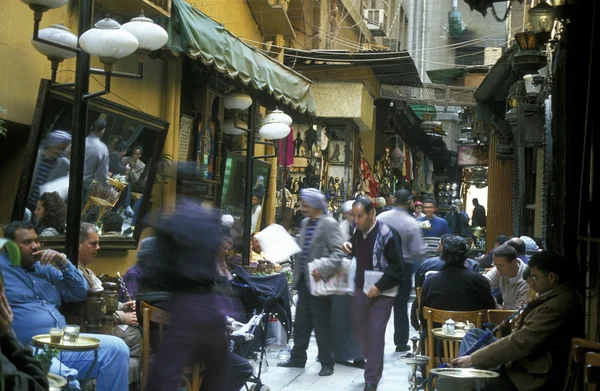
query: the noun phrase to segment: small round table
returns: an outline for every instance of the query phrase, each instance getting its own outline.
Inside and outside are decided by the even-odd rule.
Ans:
[[[458,353],[461,342],[465,335],[465,330],[456,329],[454,334],[449,334],[442,332],[442,328],[435,328],[431,330],[435,339],[441,340],[443,348],[443,356],[440,360],[448,363],[454,358],[458,357]]]
[[[66,344],[63,342],[57,344],[51,342],[49,334],[41,334],[33,337],[31,345],[35,349],[34,354],[37,355],[38,351],[45,348],[45,347],[57,349],[59,352],[59,359],[60,363],[59,370],[59,374],[62,370],[62,351],[74,351],[79,352],[94,351],[94,359],[83,381],[88,380],[94,368],[98,361],[98,349],[100,346],[100,340],[89,336],[80,335],[77,341],[78,342]]]
[[[52,391],[56,390],[60,390],[65,386],[67,385],[67,380],[63,377],[59,375],[50,373],[48,373],[47,376],[49,384],[49,390]]]
[[[434,384],[435,390],[441,391],[463,389],[470,387],[470,389],[482,390],[490,379],[500,376],[497,372],[486,370],[482,370],[471,368],[435,368],[430,371],[431,374],[441,378],[436,381],[431,382]]]

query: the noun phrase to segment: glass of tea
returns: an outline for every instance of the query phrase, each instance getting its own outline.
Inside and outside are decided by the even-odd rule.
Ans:
[[[77,341],[79,337],[80,330],[80,326],[76,325],[66,325],[63,329],[64,332],[63,337],[65,344],[75,344]]]
[[[62,340],[63,336],[63,330],[59,328],[51,328],[49,332],[50,338],[50,342],[54,344],[60,344]]]

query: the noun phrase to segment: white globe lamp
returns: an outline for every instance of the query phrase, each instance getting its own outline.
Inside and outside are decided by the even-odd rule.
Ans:
[[[224,134],[232,135],[237,136],[244,134],[245,132],[242,128],[247,128],[247,124],[245,122],[237,120],[237,125],[238,125],[236,128],[236,120],[232,119],[225,119],[221,128]],[[240,124],[243,126],[239,126]]]
[[[50,9],[60,8],[67,4],[69,0],[20,0],[24,3],[29,5],[32,10],[44,12]]]
[[[289,127],[292,123],[293,121],[291,117],[283,112],[283,111],[277,109],[273,111],[266,115],[263,121],[266,124],[276,122],[285,124]]]
[[[136,52],[142,55],[146,55],[150,52],[160,49],[167,43],[169,37],[167,32],[160,26],[154,23],[151,19],[144,16],[143,11],[140,16],[132,19],[130,22],[124,24],[121,28],[129,32],[137,39],[139,44]]]
[[[291,130],[289,126],[283,123],[277,122],[272,122],[266,124],[261,127],[259,131],[259,135],[263,138],[267,140],[278,140],[284,138],[288,136]]]
[[[245,110],[251,106],[252,102],[252,98],[247,94],[241,91],[234,91],[225,95],[223,103],[225,108],[229,110]]]
[[[38,32],[38,38],[39,38],[73,48],[73,49],[77,49],[77,36],[72,33],[68,28],[61,24],[53,24],[47,28],[43,29]],[[35,49],[47,57],[51,61],[61,62],[65,59],[75,57],[77,53],[36,41],[32,38],[31,42]]]
[[[79,44],[84,51],[93,56],[98,57],[100,61],[109,67],[120,59],[134,53],[138,48],[139,43],[135,36],[121,27],[119,23],[109,18],[96,22],[95,27],[82,34],[79,39]]]

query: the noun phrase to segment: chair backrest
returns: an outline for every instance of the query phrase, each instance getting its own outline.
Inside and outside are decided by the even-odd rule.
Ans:
[[[427,322],[427,334],[426,355],[431,357],[427,367],[428,371],[434,368],[437,362],[433,330],[437,325],[444,324],[446,320],[451,318],[456,322],[473,323],[477,328],[481,328],[484,314],[488,310],[464,311],[458,311],[440,310],[427,307],[423,307],[423,315]],[[447,363],[458,356],[458,349],[460,344],[460,340],[456,340],[449,338],[442,340],[443,350],[438,352],[438,359],[442,362]]]
[[[512,310],[503,310],[497,309],[495,310],[487,310],[487,321],[494,324],[498,325],[511,316],[516,312]],[[499,329],[496,333],[496,337],[501,338],[506,334],[504,330],[510,331],[509,325],[503,329],[505,330]]]
[[[161,341],[164,333],[164,326],[169,324],[171,316],[169,312],[150,305],[142,301],[141,303],[142,325],[143,329],[142,350],[141,364],[142,370],[141,385],[141,389],[144,390],[147,383],[149,373],[150,361],[150,350],[151,322],[158,324],[159,336],[159,341]]]
[[[122,183],[111,178],[108,178],[108,182],[109,186],[105,187],[100,186],[96,181],[93,182],[91,191],[90,196],[98,198],[106,201],[112,204],[113,208],[119,199],[122,192],[126,188],[127,184]]]
[[[573,338],[571,342],[570,356],[569,358],[563,391],[571,391],[580,387],[582,378],[590,375],[594,371],[598,368],[590,368],[595,366],[593,360],[599,357],[591,357],[588,359],[587,354],[592,353],[600,353],[600,343],[580,338]]]
[[[427,247],[427,255],[428,257],[432,257],[437,255],[437,249],[439,244],[440,238],[438,237],[424,237],[423,240]]]

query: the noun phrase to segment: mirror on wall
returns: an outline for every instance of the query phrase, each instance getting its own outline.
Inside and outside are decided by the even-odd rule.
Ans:
[[[51,89],[49,81],[42,80],[13,213],[13,220],[28,220],[36,225],[42,242],[46,241],[55,246],[60,246],[64,241],[66,216],[72,208],[81,208],[82,220],[95,224],[101,231],[102,248],[136,248],[141,232],[141,221],[149,206],[157,170],[166,163],[162,151],[169,123],[161,119],[105,99],[93,99],[88,105],[82,205],[73,205],[68,202],[71,138],[72,133],[73,97],[68,91]]]
[[[246,177],[246,157],[240,154],[232,152],[227,152],[224,165],[224,171],[220,207],[224,214],[231,214],[234,218],[234,223],[237,231],[241,232],[244,225],[243,219],[244,211],[244,202],[247,184]],[[269,163],[259,160],[254,160],[253,175],[251,179],[252,195],[252,232],[259,231],[262,226],[262,210],[264,206],[268,185],[268,181],[270,174],[270,167]]]

